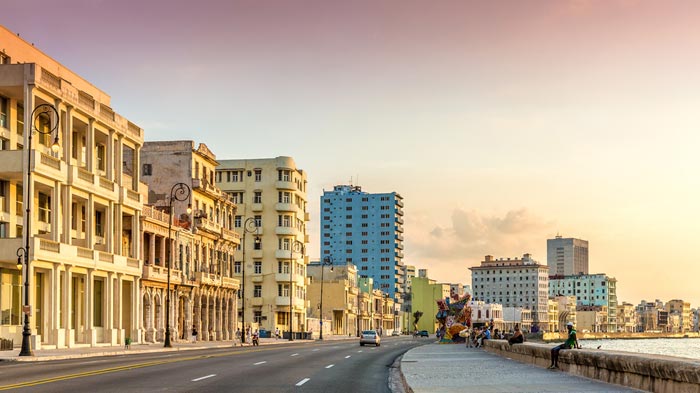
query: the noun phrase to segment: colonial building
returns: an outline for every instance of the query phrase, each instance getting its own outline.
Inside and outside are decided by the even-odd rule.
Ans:
[[[679,332],[688,332],[692,331],[693,327],[693,320],[691,310],[690,303],[679,299],[675,299],[667,302],[665,306],[666,311],[670,314],[668,316],[677,315],[679,320]]]
[[[234,219],[234,225],[240,234],[245,235],[245,243],[235,251],[234,276],[245,281],[243,299],[239,308],[241,318],[244,308],[246,325],[271,331],[278,329],[285,333],[289,331],[291,322],[294,333],[309,331],[306,322],[308,302],[306,298],[307,285],[306,272],[309,257],[304,246],[309,242],[306,227],[309,217],[307,210],[307,181],[306,172],[298,168],[291,157],[278,157],[270,159],[221,160],[216,175],[221,188],[239,207]],[[245,232],[244,225],[248,219],[253,220],[252,232]]]
[[[634,305],[630,303],[624,302],[617,305],[617,326],[618,332],[632,333],[636,331],[638,320],[637,314]]]
[[[311,318],[322,318],[324,324],[330,321],[330,328],[324,330],[324,334],[346,335],[355,335],[358,329],[358,300],[357,269],[353,264],[345,263],[331,266],[325,266],[317,262],[307,265],[307,274],[311,279],[307,289],[307,295],[310,305],[307,316]],[[320,314],[321,298],[321,285],[323,285],[323,315]],[[323,269],[323,282],[322,278],[321,269]]]
[[[140,180],[139,155],[143,142],[143,129],[113,111],[110,96],[4,27],[0,27],[0,46],[3,60],[0,67],[0,336],[21,342],[24,275],[29,277],[29,316],[33,347],[56,348],[123,344],[127,338],[136,343],[141,336],[139,320],[141,307],[139,293],[141,270],[140,214],[147,190]],[[28,237],[28,265],[18,270],[17,261]],[[31,158],[31,181],[28,181],[27,158]]]
[[[232,340],[237,326],[237,310],[239,281],[233,277],[233,253],[240,243],[239,235],[233,230],[236,205],[216,185],[214,176],[217,163],[215,155],[203,143],[196,147],[193,141],[145,142],[141,156],[143,179],[149,186],[148,206],[144,206],[143,231],[143,277],[141,291],[143,302],[143,317],[141,322],[145,341],[160,341],[164,338],[167,294],[170,290],[170,319],[171,341],[189,339],[192,327],[196,326],[202,340]],[[168,255],[170,255],[170,288],[167,287]],[[183,188],[178,191],[178,183],[184,184]],[[187,212],[188,204],[191,208],[191,214]],[[169,212],[172,205],[172,218]]]

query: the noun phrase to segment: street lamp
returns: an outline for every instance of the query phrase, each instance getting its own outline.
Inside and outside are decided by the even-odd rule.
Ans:
[[[330,266],[330,271],[333,272],[333,264],[334,262],[332,256],[327,256],[322,260],[321,265],[321,277],[320,300],[320,330],[319,339],[323,341],[323,296],[324,274],[325,266]]]
[[[246,335],[245,318],[245,267],[246,262],[245,257],[246,233],[256,233],[255,242],[256,246],[260,244],[260,239],[258,235],[258,226],[257,221],[254,217],[250,217],[245,220],[244,224],[242,254],[242,294],[241,298],[242,302],[242,320],[241,343],[241,347],[247,339]]]
[[[169,202],[169,219],[168,234],[167,277],[166,300],[166,326],[164,347],[168,348],[172,347],[171,343],[169,322],[170,310],[170,288],[171,262],[172,245],[171,240],[171,230],[173,219],[173,200],[182,201],[189,200],[191,195],[191,189],[186,183],[177,183],[171,188]],[[188,216],[192,212],[191,203],[188,202],[187,211]]]
[[[32,135],[34,131],[44,135],[51,135],[55,130],[56,134],[51,149],[56,154],[60,148],[58,134],[59,114],[57,110],[53,105],[47,104],[40,104],[32,111],[31,118],[31,125],[28,134],[28,142],[26,150],[27,160],[27,175],[26,179],[27,199],[25,202],[26,206],[26,213],[24,217],[25,225],[25,247],[21,247],[17,250],[18,262],[18,268],[21,268],[22,258],[26,266],[24,280],[24,308],[23,306],[24,319],[22,337],[22,344],[19,356],[34,356],[30,341],[31,333],[29,322],[30,307],[29,302],[29,286],[30,274],[29,263],[30,249],[31,227],[32,220],[31,211],[31,207],[33,199],[33,189],[31,181],[31,177]],[[56,123],[52,126],[52,119],[56,119]]]
[[[303,243],[296,239],[293,239],[290,248],[290,289],[289,298],[290,296],[289,330],[289,341],[293,341],[293,297],[294,293],[293,288],[293,276],[294,270],[293,263],[293,255],[295,251],[301,252],[303,259],[305,252],[305,247]]]

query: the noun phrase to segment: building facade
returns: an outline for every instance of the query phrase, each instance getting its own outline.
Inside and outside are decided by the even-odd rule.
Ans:
[[[588,241],[574,238],[563,238],[558,235],[553,239],[547,239],[547,263],[550,275],[564,275],[589,274],[589,256]]]
[[[148,206],[144,206],[142,258],[144,262],[141,294],[143,303],[142,326],[145,342],[161,341],[164,335],[167,298],[169,290],[171,341],[190,339],[192,327],[196,325],[201,340],[233,340],[237,326],[237,310],[239,282],[233,275],[234,253],[241,241],[233,226],[237,207],[216,185],[214,173],[218,164],[215,156],[204,143],[196,147],[193,141],[145,142],[141,154],[141,176],[149,187]],[[189,197],[184,191],[177,200],[177,186],[181,182],[189,191]],[[170,266],[170,288],[167,287],[168,266]],[[192,212],[186,212],[189,204]],[[169,223],[173,230],[168,233]],[[172,205],[172,216],[168,213]]]
[[[330,333],[336,335],[356,335],[359,329],[358,318],[358,298],[359,290],[357,280],[357,268],[352,264],[347,263],[331,266],[324,266],[318,262],[307,265],[307,274],[311,279],[307,289],[307,295],[310,305],[306,316],[323,320],[325,325],[326,321],[330,321],[330,327],[326,329],[324,325],[324,334]],[[321,285],[323,281],[323,315],[321,315]],[[323,278],[320,270],[323,269]]]
[[[472,274],[472,287],[474,300],[481,300],[487,303],[498,303],[506,307],[521,307],[532,310],[533,323],[546,323],[548,319],[548,268],[532,259],[530,254],[524,254],[522,258],[503,258],[495,259],[490,255],[485,256],[485,260],[478,266],[470,267]]]
[[[665,306],[666,311],[671,315],[678,315],[679,321],[679,332],[688,332],[692,331],[693,327],[693,318],[691,310],[690,303],[679,299],[675,299],[667,302]]]
[[[221,188],[239,206],[234,221],[234,226],[244,237],[245,244],[238,248],[235,253],[234,276],[244,281],[243,296],[239,309],[242,319],[244,309],[246,325],[271,331],[278,329],[286,335],[291,326],[295,333],[308,331],[306,320],[308,303],[306,294],[307,288],[306,269],[309,259],[306,249],[308,238],[306,226],[309,219],[307,208],[307,173],[298,167],[292,158],[280,156],[275,158],[240,160],[221,160],[216,175]],[[244,227],[249,218],[254,224],[247,234]],[[290,319],[290,305],[293,313]]]
[[[143,142],[143,130],[111,109],[110,96],[3,27],[0,27],[0,42],[3,53],[0,76],[0,336],[21,342],[23,317],[23,284],[29,276],[29,317],[33,347],[65,348],[79,346],[120,345],[128,339],[138,343],[141,334],[139,325],[140,315],[140,216],[147,189],[140,179],[139,155]],[[28,266],[18,269],[18,255],[29,243]],[[31,181],[28,182],[27,157],[31,157]],[[57,142],[57,152],[51,149],[53,141]]]
[[[357,264],[360,275],[373,278],[375,288],[383,291],[391,296],[397,304],[402,304],[405,280],[403,273],[403,199],[397,192],[372,194],[362,191],[360,186],[338,185],[331,191],[325,191],[321,198],[321,257],[329,257],[338,262],[347,262]]]
[[[549,276],[549,296],[553,297],[561,295],[566,296],[576,296],[577,302],[577,306],[598,306],[607,308],[608,321],[603,326],[601,331],[608,332],[617,332],[617,303],[616,286],[617,280],[604,274],[577,274],[579,275],[561,276]]]

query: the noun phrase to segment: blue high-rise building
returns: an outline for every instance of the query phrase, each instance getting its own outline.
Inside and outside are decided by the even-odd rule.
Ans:
[[[403,303],[404,279],[402,270],[403,262],[403,199],[397,192],[372,194],[362,191],[359,186],[345,185],[337,185],[330,191],[325,191],[321,198],[321,258],[331,257],[334,263],[344,264],[350,262],[357,266],[359,275],[373,278],[375,288],[383,291],[393,297],[398,304]]]

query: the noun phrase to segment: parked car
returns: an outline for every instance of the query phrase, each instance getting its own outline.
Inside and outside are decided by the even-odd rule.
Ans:
[[[429,334],[427,330],[419,330],[421,331],[417,331],[415,335],[419,337],[429,337]]]
[[[380,338],[376,331],[374,330],[364,330],[366,331],[362,331],[362,333],[360,337],[360,346],[364,346],[366,344],[373,344],[377,346],[380,346]]]
[[[392,336],[400,336],[400,332],[398,330],[394,330],[391,335]]]

